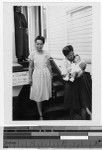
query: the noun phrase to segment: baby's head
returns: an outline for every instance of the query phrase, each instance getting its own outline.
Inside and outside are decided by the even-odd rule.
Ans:
[[[80,56],[77,54],[74,56],[74,63],[79,63],[81,60]]]

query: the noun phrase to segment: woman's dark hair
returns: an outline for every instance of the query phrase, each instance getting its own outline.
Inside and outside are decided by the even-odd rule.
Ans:
[[[73,55],[76,57],[77,56],[81,57],[77,54]]]
[[[65,55],[63,56],[67,56],[72,50],[73,52],[73,49],[72,45],[67,45],[69,46],[65,46],[62,51],[62,53]]]
[[[37,36],[35,39],[35,43],[37,40],[41,40],[43,43],[44,45],[45,41],[45,38],[42,36]]]

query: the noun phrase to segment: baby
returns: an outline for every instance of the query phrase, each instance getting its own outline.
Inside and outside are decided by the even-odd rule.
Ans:
[[[69,77],[69,81],[73,82],[75,79],[75,77],[78,77],[82,74],[86,67],[86,63],[83,61],[82,63],[80,56],[77,54],[76,54],[72,65],[71,66]]]

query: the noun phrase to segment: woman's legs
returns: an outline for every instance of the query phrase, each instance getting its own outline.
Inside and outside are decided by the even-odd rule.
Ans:
[[[43,120],[42,111],[42,102],[36,102],[37,104],[38,111],[40,116],[40,120]]]

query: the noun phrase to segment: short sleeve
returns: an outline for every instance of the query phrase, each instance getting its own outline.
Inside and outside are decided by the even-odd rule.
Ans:
[[[49,59],[50,59],[51,56],[50,55],[48,52],[45,52],[46,58]]]
[[[34,59],[34,53],[31,53],[28,58],[29,60],[29,61]]]

